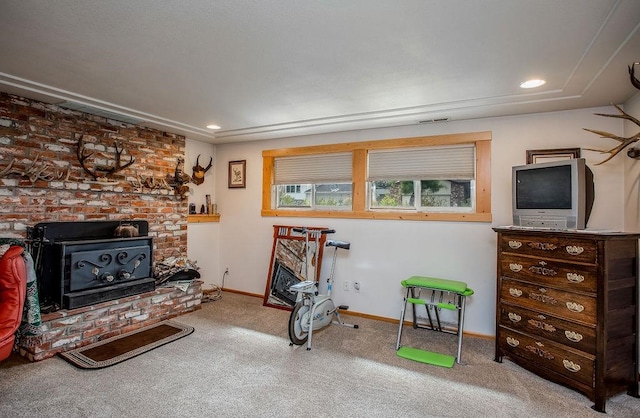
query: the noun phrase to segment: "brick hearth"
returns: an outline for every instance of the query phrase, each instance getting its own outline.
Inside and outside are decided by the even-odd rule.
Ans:
[[[193,281],[185,291],[172,287],[161,287],[153,291],[72,310],[62,310],[42,315],[41,335],[23,336],[18,340],[19,354],[31,361],[40,361],[51,357],[59,353],[83,346],[191,312],[201,308],[202,290],[202,281]]]

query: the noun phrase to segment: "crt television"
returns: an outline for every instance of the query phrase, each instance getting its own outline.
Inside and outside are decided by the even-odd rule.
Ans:
[[[566,229],[585,229],[593,205],[594,191],[593,174],[582,158],[518,166],[512,167],[512,197],[513,225],[537,228]]]

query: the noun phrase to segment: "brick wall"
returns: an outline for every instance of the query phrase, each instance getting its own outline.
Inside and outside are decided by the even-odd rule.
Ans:
[[[187,244],[187,200],[178,198],[167,188],[143,187],[139,180],[154,179],[147,186],[155,184],[174,173],[179,157],[185,158],[185,137],[116,121],[0,92],[0,172],[7,170],[6,174],[0,174],[0,236],[26,238],[26,228],[39,222],[109,220],[148,220],[150,235],[154,237],[154,259],[158,261],[173,255],[186,255]],[[95,181],[80,165],[77,154],[79,140],[84,141],[86,152],[93,152],[93,156],[87,160],[90,168],[100,165],[112,167],[115,163],[115,144],[118,140],[123,148],[122,165],[134,158],[134,164],[111,177],[108,183]]]
[[[20,355],[32,361],[39,361],[52,357],[58,353],[85,346],[105,339],[136,330],[140,328],[196,310],[200,308],[202,295],[201,281],[193,281],[185,291],[171,287],[162,287],[153,291],[73,310],[64,310],[42,315],[41,333],[36,336],[23,336],[18,338],[17,344]]]

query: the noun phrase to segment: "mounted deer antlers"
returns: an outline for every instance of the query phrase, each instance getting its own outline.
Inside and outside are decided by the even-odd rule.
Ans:
[[[155,178],[152,176],[148,176],[138,175],[136,179],[131,181],[132,186],[139,188],[144,188],[156,190],[173,190],[176,197],[183,199],[187,199],[190,189],[186,184],[192,181],[191,177],[182,171],[182,167],[184,160],[182,157],[178,157],[176,167],[173,174],[166,174],[166,178]]]
[[[210,161],[207,167],[205,168],[199,165],[199,158],[200,154],[199,154],[196,161],[196,165],[194,166],[193,167],[193,174],[192,179],[195,184],[198,185],[202,184],[204,181],[204,177],[206,173],[212,166],[213,157],[210,158]]]
[[[32,184],[39,180],[49,181],[60,180],[68,180],[70,172],[69,167],[66,171],[60,170],[52,169],[51,165],[46,162],[39,161],[40,156],[38,153],[34,160],[30,162],[30,164],[21,168],[14,164],[16,160],[15,156],[6,167],[0,171],[0,178],[9,175],[18,175],[22,177],[28,177]]]
[[[77,157],[84,171],[92,177],[96,181],[106,181],[110,175],[114,174],[130,166],[136,161],[131,155],[130,157],[130,161],[123,165],[121,163],[121,156],[124,150],[125,149],[120,149],[118,140],[115,143],[115,162],[113,166],[103,166],[95,165],[93,171],[86,165],[86,161],[93,156],[93,152],[86,152],[83,139],[81,137],[78,141],[77,150]],[[103,175],[98,174],[103,172]]]
[[[636,62],[629,66],[628,67],[630,78],[631,84],[638,89],[640,89],[640,82],[636,77],[635,79],[634,69],[635,65],[640,65],[640,62]]]
[[[585,130],[597,134],[604,138],[616,139],[620,143],[615,147],[609,150],[602,150],[587,148],[584,149],[604,153],[610,153],[609,157],[599,163],[595,164],[598,165],[603,164],[611,159],[626,147],[639,140],[640,140],[640,131],[631,137],[621,137],[614,134],[602,131],[583,128]],[[621,113],[613,115],[609,114],[595,113],[595,115],[629,120],[639,126],[640,126],[640,120],[637,119],[623,111],[617,104],[613,106]],[[631,149],[627,151],[627,155],[632,158],[640,157],[640,150]]]

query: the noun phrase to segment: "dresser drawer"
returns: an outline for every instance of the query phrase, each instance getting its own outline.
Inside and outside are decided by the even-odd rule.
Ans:
[[[544,314],[549,314],[560,318],[579,321],[585,324],[595,324],[597,316],[596,302],[595,298],[583,295],[530,284],[503,277],[501,280],[500,296],[503,301],[510,304],[538,311]]]
[[[518,331],[546,338],[564,345],[570,347],[583,351],[590,354],[596,354],[596,331],[595,327],[589,327],[580,325],[551,316],[542,314],[518,307],[505,304],[501,304],[500,309],[500,324]]]
[[[589,263],[596,263],[597,257],[597,251],[595,242],[587,240],[583,240],[563,237],[549,236],[541,237],[504,234],[499,244],[501,252],[508,252],[539,257],[547,257],[570,261]]]
[[[542,338],[533,338],[529,336],[506,328],[500,327],[498,333],[499,345],[505,354],[518,356],[536,364],[541,368],[545,368],[568,377],[583,384],[593,387],[594,383],[595,357],[587,354],[582,355],[546,339]]]
[[[501,258],[501,264],[502,274],[518,279],[529,281],[572,291],[590,292],[594,294],[597,290],[597,269],[595,265],[587,265],[573,264],[552,260],[542,260],[537,258],[525,257],[509,254],[504,254]]]

